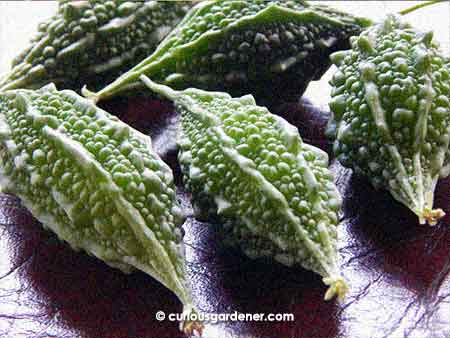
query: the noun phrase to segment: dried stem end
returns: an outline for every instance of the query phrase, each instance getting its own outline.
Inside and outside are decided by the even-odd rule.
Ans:
[[[204,326],[202,322],[198,319],[198,316],[196,312],[192,307],[187,307],[183,312],[183,318],[187,318],[180,323],[180,330],[184,332],[187,336],[192,336],[192,335],[200,337],[202,336],[202,334]]]
[[[420,224],[424,224],[428,223],[429,225],[433,226],[437,224],[439,220],[445,216],[445,212],[441,209],[432,209],[428,207],[425,207],[421,213],[419,213],[419,218]]]
[[[349,289],[347,284],[345,280],[340,276],[336,277],[327,277],[323,278],[324,285],[325,284],[329,286],[329,287],[325,294],[324,299],[324,300],[328,301],[332,299],[332,298],[336,296],[338,300],[338,301],[342,302],[344,300],[345,296]]]

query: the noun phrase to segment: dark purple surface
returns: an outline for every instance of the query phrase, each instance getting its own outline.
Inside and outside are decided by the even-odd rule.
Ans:
[[[189,274],[198,308],[205,312],[221,313],[237,311],[247,313],[294,313],[295,322],[227,322],[206,326],[205,337],[261,338],[346,337],[350,338],[413,337],[450,338],[450,216],[434,227],[419,225],[415,216],[386,193],[374,191],[364,178],[357,177],[336,163],[331,162],[337,185],[344,198],[342,221],[339,229],[341,262],[344,274],[351,284],[351,290],[344,304],[323,301],[324,287],[319,276],[299,268],[287,268],[270,261],[251,261],[238,251],[223,247],[220,236],[210,224],[197,222],[191,216],[184,225]],[[0,337],[8,337],[171,338],[182,337],[175,322],[156,322],[156,311],[181,312],[181,306],[171,292],[143,273],[124,274],[83,253],[75,252],[42,227],[21,205],[16,197],[0,194]],[[108,110],[117,114],[128,123],[152,135],[154,146],[175,171],[177,184],[180,186],[179,169],[176,164],[175,127],[178,119],[168,104],[146,99],[108,104]],[[307,102],[282,106],[277,112],[299,127],[304,140],[327,150],[329,146],[323,135],[326,113],[320,113]],[[439,182],[435,204],[450,213],[449,179]],[[190,211],[188,195],[180,189],[179,195],[186,209]]]

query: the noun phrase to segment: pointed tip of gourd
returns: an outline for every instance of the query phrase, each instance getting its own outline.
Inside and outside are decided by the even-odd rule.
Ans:
[[[342,302],[344,300],[349,288],[346,282],[343,277],[339,276],[337,277],[327,277],[323,278],[323,280],[324,284],[329,286],[324,296],[324,301],[328,301],[332,299],[336,296],[338,300],[338,301]]]
[[[437,224],[441,218],[442,218],[447,214],[441,209],[433,209],[426,207],[425,207],[423,211],[418,215],[420,224],[425,225],[423,224],[428,224],[431,226],[433,226]]]
[[[96,105],[99,100],[99,95],[96,93],[89,90],[88,90],[86,85],[84,85],[81,91],[82,95],[87,99]]]

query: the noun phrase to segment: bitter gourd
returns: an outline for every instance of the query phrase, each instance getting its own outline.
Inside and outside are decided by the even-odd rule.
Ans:
[[[156,82],[163,83],[177,89],[193,87],[209,90],[225,91],[235,95],[253,94],[257,99],[268,99],[274,101],[300,96],[312,79],[317,79],[330,67],[329,56],[333,51],[348,48],[348,36],[360,34],[361,28],[370,24],[369,20],[351,16],[328,7],[310,3],[300,0],[255,0],[251,1],[233,0],[205,1],[192,9],[174,31],[166,37],[155,52],[139,64],[97,93],[85,91],[85,95],[93,97],[95,101],[108,98],[130,90],[134,91],[142,86],[139,76],[144,74]]]
[[[140,133],[70,90],[57,91],[53,84],[36,91],[23,89],[7,91],[0,94],[0,185],[3,191],[16,194],[36,218],[76,250],[83,249],[88,253],[125,272],[136,268],[149,274],[175,293],[187,312],[193,311],[192,297],[186,277],[184,251],[180,226],[184,220],[184,216],[176,199],[172,171],[152,150],[150,138]],[[194,323],[185,322],[185,330],[198,328]]]
[[[157,45],[182,18],[191,6],[188,1],[154,1],[94,0],[74,1],[60,0],[57,13],[46,22],[39,25],[37,34],[31,42],[31,46],[13,60],[13,68],[0,83],[1,90],[20,88],[39,88],[52,81],[60,88],[68,88],[78,90],[86,83],[95,88],[99,89],[136,64],[155,50]]]
[[[296,128],[281,118],[272,114],[264,107],[257,106],[251,94],[236,99],[225,93],[207,92],[197,89],[190,89],[180,92],[155,83],[143,76],[143,80],[150,89],[175,102],[182,115],[179,159],[187,187],[193,194],[194,206],[209,215],[217,214],[232,226],[228,241],[238,244],[249,257],[270,257],[286,265],[299,264],[323,276],[324,283],[330,286],[325,295],[327,301],[336,294],[342,299],[348,287],[339,272],[337,250],[337,232],[338,214],[341,204],[341,197],[333,182],[333,176],[328,169],[328,155],[314,146],[303,143]]]
[[[359,37],[352,37],[352,50],[333,53],[331,58],[338,68],[331,81],[333,88],[330,107],[334,115],[329,124],[329,134],[335,136],[334,151],[338,159],[343,165],[354,169],[356,173],[366,175],[375,187],[388,189],[394,198],[408,207],[418,216],[421,223],[435,224],[445,213],[440,209],[432,210],[434,191],[438,178],[448,176],[450,125],[449,97],[450,93],[450,62],[442,54],[432,32],[422,33],[415,30],[397,16],[390,15],[384,21],[362,33]]]

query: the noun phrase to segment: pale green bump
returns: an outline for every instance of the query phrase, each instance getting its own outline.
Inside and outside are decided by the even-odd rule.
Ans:
[[[408,109],[400,108],[396,108],[393,112],[393,119],[396,120],[409,123],[414,119],[415,115],[413,111]]]
[[[335,117],[341,118],[343,113],[345,112],[346,104],[346,96],[344,95],[338,95],[334,97],[333,98],[330,102],[330,106],[334,113],[334,114],[338,115]]]
[[[342,202],[333,180],[333,176],[328,169],[328,155],[320,149],[303,143],[296,128],[281,118],[270,113],[266,108],[257,106],[252,97],[234,98],[227,94],[190,89],[183,91],[175,91],[165,86],[156,84],[143,75],[141,78],[151,90],[175,102],[182,115],[182,132],[180,136],[180,162],[186,186],[193,194],[194,209],[204,216],[215,214],[220,216],[225,224],[232,225],[226,240],[239,246],[251,258],[268,256],[286,265],[298,264],[323,276],[325,284],[330,286],[325,298],[330,299],[333,295],[344,296],[347,287],[340,273],[337,249],[337,232],[338,214]]]
[[[415,65],[418,69],[420,72],[424,72],[428,71],[432,61],[431,59],[432,55],[426,49],[421,46],[416,46],[415,51],[415,61],[416,59]]]
[[[375,51],[370,40],[368,36],[361,35],[357,41],[359,49],[363,52],[370,54],[375,52]]]
[[[376,79],[375,66],[373,63],[368,63],[366,62],[361,64],[359,68],[361,75],[361,76],[365,82],[368,82],[373,81]]]
[[[433,36],[434,38],[434,33],[433,31],[429,31],[425,33],[424,33],[421,39],[421,40],[427,47],[431,47],[432,46]]]
[[[345,57],[348,53],[347,51],[338,51],[340,52],[336,52],[330,55],[330,60],[334,63],[332,64],[338,65],[343,61]]]

